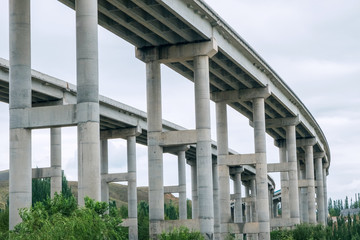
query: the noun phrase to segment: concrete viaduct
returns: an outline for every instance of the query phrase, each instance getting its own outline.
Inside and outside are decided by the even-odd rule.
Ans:
[[[129,227],[129,239],[137,239],[136,199],[136,162],[135,149],[136,142],[148,145],[150,225],[150,236],[155,239],[158,234],[175,226],[183,225],[200,230],[206,239],[224,239],[230,232],[249,239],[270,239],[270,227],[290,226],[303,222],[325,224],[327,216],[326,205],[326,179],[330,163],[330,150],[323,132],[311,114],[300,100],[285,83],[261,57],[209,7],[200,0],[63,0],[59,1],[76,10],[77,87],[31,70],[30,17],[30,1],[10,0],[9,17],[10,59],[8,68],[6,61],[2,61],[0,74],[1,78],[0,97],[2,101],[9,102],[10,124],[10,167],[9,171],[10,225],[11,230],[20,220],[17,209],[31,206],[31,177],[51,177],[52,193],[61,189],[61,160],[60,151],[61,127],[78,126],[78,176],[79,204],[83,206],[83,197],[88,196],[97,200],[108,200],[107,182],[128,181],[129,218],[125,222]],[[146,63],[147,114],[99,95],[97,23],[137,47],[135,56]],[[164,64],[193,82],[195,91],[196,129],[188,130],[162,120],[160,64]],[[254,130],[255,149],[252,154],[239,154],[228,149],[227,105],[247,117]],[[51,168],[31,170],[31,129],[51,127]],[[128,173],[108,174],[107,157],[107,138],[126,138],[128,145]],[[163,155],[166,151],[178,155],[179,186],[163,186]],[[164,192],[178,192],[180,199],[180,221],[164,221]],[[274,219],[272,197],[274,185],[267,172],[281,172],[281,195],[282,217]],[[186,220],[185,164],[186,159],[191,168],[193,211],[192,220]],[[279,148],[279,163],[267,164],[265,133],[273,137],[275,145]],[[217,146],[212,142],[210,134],[210,99],[216,103]],[[234,182],[233,219],[230,207],[230,177]],[[241,184],[245,186],[245,199],[241,192]],[[246,207],[243,212],[243,199]]]

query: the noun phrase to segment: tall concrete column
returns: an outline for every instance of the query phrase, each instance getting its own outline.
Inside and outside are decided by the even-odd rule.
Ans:
[[[247,201],[245,202],[245,206],[246,214],[245,212],[246,222],[252,222],[251,215],[251,204]],[[245,188],[245,195],[246,199],[249,199],[250,197],[250,184],[251,183],[247,182],[244,184]]]
[[[199,206],[199,217],[200,231],[206,239],[212,239],[214,231],[213,193],[212,178],[212,167],[211,144],[210,104],[209,61],[208,56],[194,56],[194,72],[195,94],[195,105],[197,137],[197,149],[196,153],[197,163],[197,183]]]
[[[304,223],[309,223],[309,219],[308,202],[308,195],[307,188],[303,188],[305,187],[301,188],[300,189],[300,196],[302,208],[301,217],[301,222]],[[300,170],[301,179],[304,180],[306,179],[306,166],[302,166],[304,167]]]
[[[78,202],[80,206],[84,205],[84,197],[87,196],[96,200],[100,200],[101,196],[100,161],[100,148],[99,125],[99,109],[98,56],[98,12],[96,0],[77,0],[75,5],[76,13],[76,39],[77,61],[77,107],[78,129]]]
[[[51,137],[50,142],[51,167],[56,170],[56,176],[51,177],[51,198],[53,198],[56,191],[59,195],[62,190],[62,180],[61,159],[61,128],[51,128],[50,133]]]
[[[307,189],[308,197],[308,207],[309,223],[312,224],[316,224],[316,214],[315,199],[314,168],[313,148],[312,144],[311,146],[305,146],[305,152],[306,172],[306,177],[308,184],[308,191]]]
[[[150,61],[146,63],[147,93],[147,102],[148,124],[148,160],[149,182],[149,207],[150,229],[151,238],[156,238],[156,235],[161,233],[161,230],[157,227],[159,222],[160,221],[164,220],[164,204],[163,169],[163,148],[159,145],[160,135],[162,131],[162,115],[161,92],[161,84],[160,63],[157,61]]]
[[[324,225],[325,225],[325,207],[324,200],[323,181],[323,169],[322,158],[319,157],[315,159],[316,165],[316,172],[317,192],[317,205],[318,209],[317,213],[318,217],[318,223]]]
[[[101,176],[103,175],[107,175],[108,173],[108,140],[106,139],[102,139],[100,143],[101,162]],[[104,202],[108,203],[109,201],[109,186],[107,181],[103,180],[101,182],[101,201]]]
[[[300,222],[299,200],[298,179],[297,163],[296,142],[296,130],[295,125],[291,125],[286,127],[286,141],[287,155],[290,168],[288,172],[288,176],[289,180],[288,184],[289,188],[290,217],[293,219],[294,223],[299,224]]]
[[[256,159],[256,187],[257,193],[256,206],[257,214],[259,225],[259,239],[270,239],[269,207],[268,209],[269,201],[268,196],[267,169],[266,150],[265,115],[265,105],[264,98],[254,98],[253,101],[253,112],[254,134]]]
[[[243,172],[243,168],[238,168],[234,176],[234,196],[235,200],[234,213],[234,223],[242,223],[243,221],[242,201],[241,182],[241,173]]]
[[[256,179],[254,178],[250,180],[251,196],[252,201],[251,204],[251,222],[258,222],[257,203],[257,190]],[[254,240],[263,239],[259,237],[259,234],[248,234],[249,239]],[[263,207],[267,208],[267,204]]]
[[[323,172],[323,183],[324,197],[325,213],[325,220],[327,224],[328,218],[328,210],[327,203],[328,205],[327,192],[327,175],[326,168],[324,165]]]
[[[290,210],[289,189],[289,181],[288,172],[282,172],[280,173],[281,185],[281,200],[282,218],[285,219],[289,219],[290,217]],[[286,163],[287,161],[287,156],[286,141],[284,140],[279,140],[277,142],[279,149],[279,153],[280,163]]]
[[[197,219],[199,215],[198,199],[197,190],[197,171],[196,162],[194,161],[189,161],[189,163],[191,167],[191,179],[192,197],[192,219]]]
[[[187,207],[186,188],[186,177],[185,160],[186,162],[185,155],[185,151],[181,151],[179,152],[178,153],[178,171],[179,185],[180,189],[184,189],[179,193],[179,218],[180,220],[187,219]]]
[[[14,127],[13,123],[21,122],[22,114],[17,112],[26,108],[30,108],[32,104],[31,99],[31,64],[30,9],[30,1],[17,0],[9,1],[9,54],[10,61],[9,74],[9,91],[10,135],[9,192],[9,229],[12,230],[16,224],[20,223],[21,219],[18,212],[22,208],[27,208],[31,206],[32,196],[32,180],[31,157],[31,130],[27,129]]]
[[[134,136],[128,136],[127,139],[127,160],[128,172],[131,177],[128,181],[128,217],[131,223],[129,227],[129,240],[137,240],[138,238],[138,233],[137,210],[137,194],[136,171],[136,137]]]
[[[219,192],[220,212],[220,216],[222,229],[221,230],[223,239],[228,234],[226,226],[227,223],[231,222],[230,199],[229,167],[221,163],[221,158],[226,157],[228,154],[229,149],[228,148],[228,137],[227,114],[227,104],[224,102],[216,102],[216,119],[217,141],[218,145],[217,152],[218,150],[219,184]]]
[[[213,163],[212,167],[213,185],[213,189],[214,213],[214,239],[220,239],[220,235],[221,229],[220,230],[221,223],[220,210],[219,191],[219,182],[218,165],[217,163]]]

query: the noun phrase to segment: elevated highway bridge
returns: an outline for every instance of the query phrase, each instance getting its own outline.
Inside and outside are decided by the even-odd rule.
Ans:
[[[162,154],[167,151],[178,152],[180,162],[184,162],[184,153],[193,165],[193,192],[195,207],[192,221],[183,219],[176,223],[198,228],[206,239],[224,239],[228,233],[243,234],[250,238],[270,239],[270,227],[274,225],[271,221],[268,187],[268,172],[281,172],[282,204],[282,218],[276,222],[276,226],[297,224],[301,222],[319,223],[326,224],[326,177],[331,162],[330,150],[324,134],[314,118],[298,97],[263,59],[227,24],[202,0],[64,0],[59,1],[76,10],[77,60],[77,96],[68,94],[70,104],[64,105],[60,97],[44,96],[38,91],[31,91],[30,10],[28,3],[17,0],[12,0],[10,6],[10,54],[9,95],[1,93],[1,100],[10,102],[10,149],[14,149],[10,154],[10,179],[13,183],[10,188],[10,228],[19,221],[17,209],[29,205],[29,185],[22,185],[16,174],[16,169],[27,164],[25,179],[31,179],[31,157],[24,158],[29,150],[31,128],[56,127],[78,125],[79,163],[79,197],[87,195],[99,200],[101,194],[100,165],[100,156],[105,156],[106,143],[105,139],[120,135],[127,138],[130,146],[136,141],[148,145],[149,170],[150,232],[152,238],[173,225],[163,220],[163,197]],[[143,119],[139,124],[134,120],[144,118],[145,114],[98,95],[98,80],[97,23],[136,47],[136,57],[146,63],[147,103],[147,122]],[[186,130],[162,121],[161,102],[161,84],[160,67],[163,63],[194,83],[195,92],[196,130]],[[254,129],[255,148],[253,154],[230,154],[228,146],[227,105],[246,117]],[[248,204],[247,217],[244,222],[241,199],[241,180],[243,167],[255,165],[256,173],[250,188],[255,200]],[[216,166],[213,165],[214,147],[210,137],[210,118],[209,103],[211,99],[216,103],[217,127]],[[265,140],[265,133],[274,138],[275,145],[279,147],[280,162],[276,164],[267,164]],[[231,219],[229,181],[230,176],[234,181],[236,197],[234,219]],[[129,238],[136,239],[136,218],[132,220]],[[129,115],[123,112],[111,113],[113,106],[135,112]],[[118,130],[130,126],[141,126],[130,133]],[[54,92],[63,92],[63,96],[75,90],[63,85],[63,89],[70,88],[69,92],[60,90]],[[132,123],[118,122],[120,115]],[[127,177],[133,181],[133,176],[130,172]],[[104,132],[101,142],[100,130]],[[12,199],[19,199],[12,204]],[[45,86],[40,84],[39,89]]]

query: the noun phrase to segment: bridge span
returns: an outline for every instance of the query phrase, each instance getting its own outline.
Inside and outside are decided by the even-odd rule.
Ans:
[[[201,0],[79,0],[59,0],[76,11],[77,95],[68,98],[39,95],[45,85],[34,85],[31,80],[30,19],[30,3],[18,0],[11,0],[10,5],[10,57],[8,97],[1,91],[1,99],[9,102],[10,114],[10,228],[20,221],[17,209],[31,205],[31,128],[51,128],[55,146],[60,127],[78,125],[79,204],[83,204],[83,197],[87,195],[97,200],[101,200],[103,184],[112,178],[127,179],[134,186],[134,147],[128,147],[129,171],[128,175],[108,176],[100,160],[106,161],[106,139],[113,137],[126,137],[130,146],[134,146],[135,141],[148,145],[150,221],[150,233],[152,238],[173,225],[181,224],[198,228],[206,239],[223,239],[230,233],[245,234],[247,238],[270,239],[270,226],[292,226],[301,222],[325,224],[327,216],[326,203],[326,178],[330,164],[330,150],[324,134],[314,118],[298,97],[263,59],[229,26],[209,7]],[[99,96],[97,23],[136,47],[136,57],[146,63],[147,104],[146,122],[118,123],[119,115],[134,120],[132,115],[111,112],[112,105],[120,105]],[[167,151],[179,153],[179,170],[185,163],[185,152],[193,167],[192,177],[194,210],[192,220],[183,219],[172,223],[164,221],[163,194],[170,189],[163,186],[163,154]],[[162,122],[160,68],[162,63],[194,82],[196,129],[187,130]],[[252,154],[230,154],[228,146],[227,105],[248,118],[254,130],[255,148]],[[281,172],[281,185],[282,217],[272,220],[269,193],[268,172]],[[251,191],[253,197],[248,209],[253,209],[244,222],[241,199],[241,183],[242,171],[249,165],[255,167],[256,175],[252,180]],[[280,162],[276,164],[267,164],[265,139],[266,133],[274,138],[275,145],[279,147]],[[210,99],[216,103],[217,142],[215,162],[210,132]],[[230,208],[230,177],[234,180],[236,197],[234,216],[232,220]],[[135,219],[128,222],[132,227],[129,235],[132,240],[137,238]],[[180,179],[177,191],[181,192],[182,184]],[[129,210],[129,219],[136,214]],[[32,84],[40,90],[32,91]],[[60,90],[64,97],[66,91]],[[108,177],[102,178],[101,173]]]

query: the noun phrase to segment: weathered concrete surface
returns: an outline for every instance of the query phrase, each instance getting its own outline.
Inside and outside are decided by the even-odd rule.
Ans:
[[[50,133],[51,136],[50,143],[51,167],[56,173],[55,175],[51,177],[51,191],[50,196],[53,197],[56,191],[59,195],[62,190],[62,182],[61,157],[61,128],[51,128]]]

